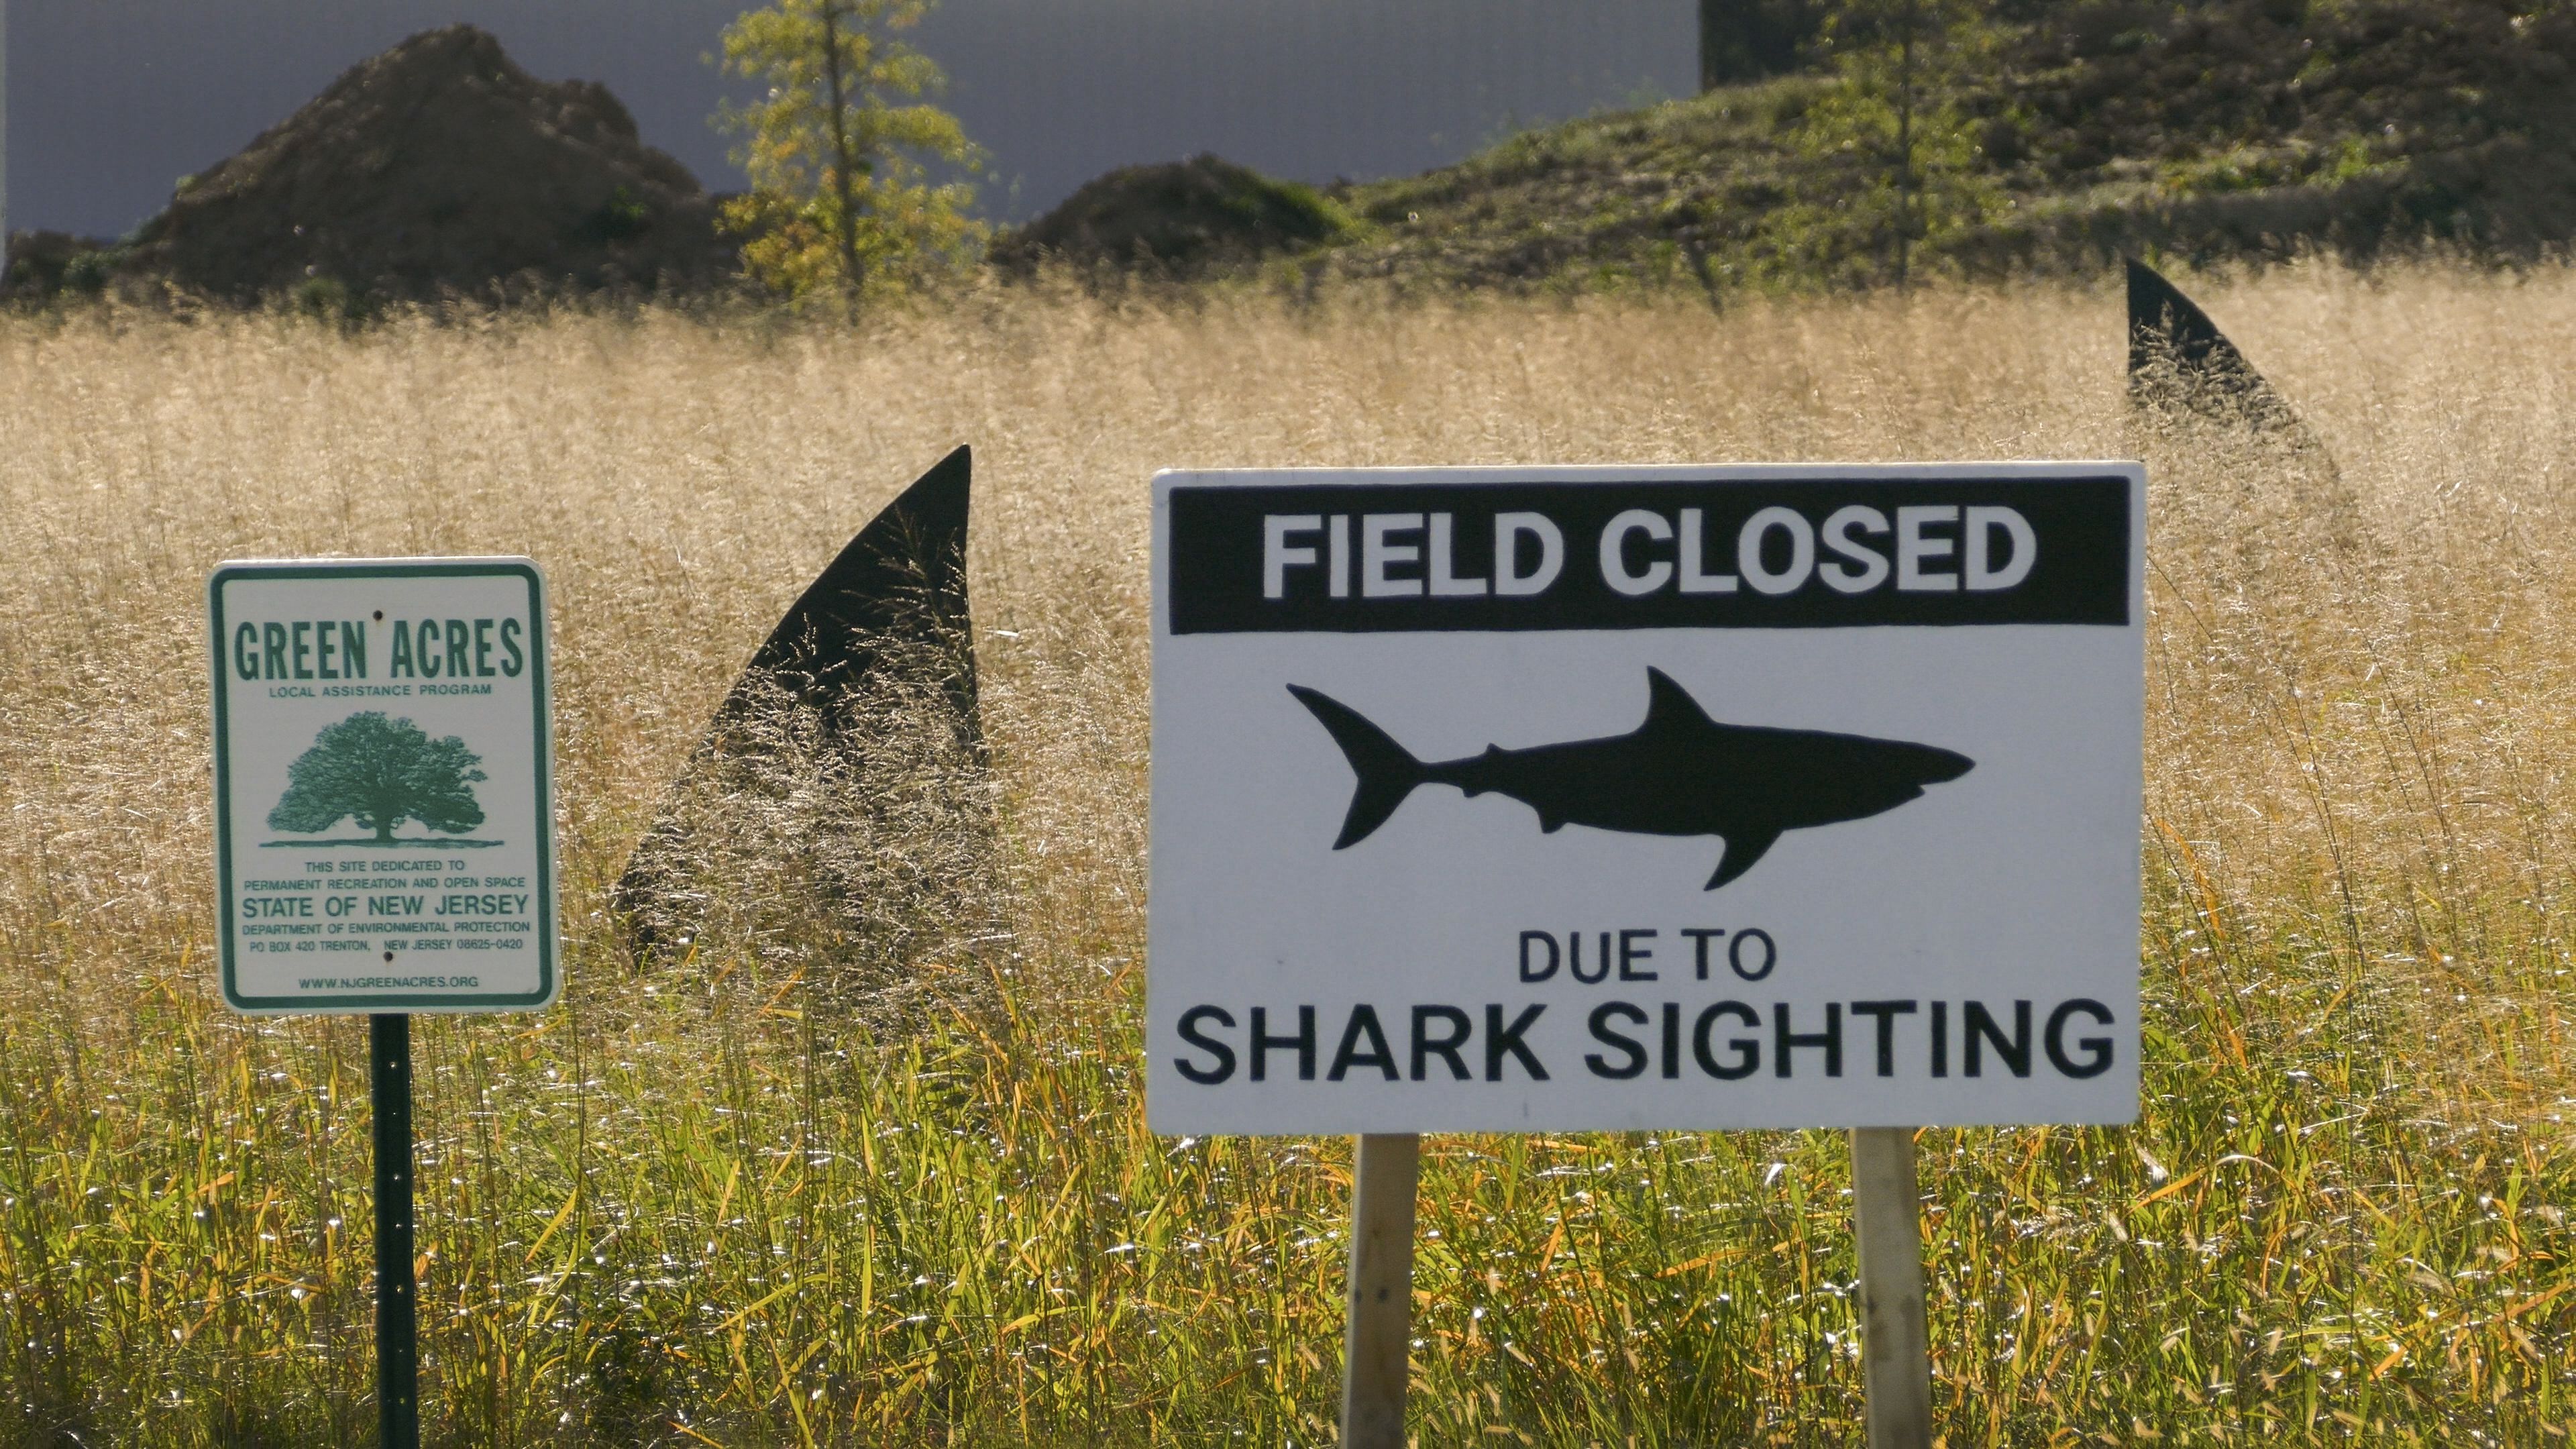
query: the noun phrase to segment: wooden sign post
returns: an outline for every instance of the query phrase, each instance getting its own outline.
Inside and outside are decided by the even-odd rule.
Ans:
[[[1856,1128],[1850,1132],[1855,1223],[1858,1247],[1869,1449],[1932,1449],[1925,1296],[1912,1128]]]
[[[1356,1140],[1341,1431],[1342,1449],[1405,1449],[1405,1402],[1409,1385],[1411,1283],[1419,1181],[1419,1137],[1412,1134],[1362,1134]]]
[[[378,1406],[382,1449],[417,1449],[419,1426],[410,1014],[545,1010],[559,996],[546,605],[542,574],[527,558],[233,561],[209,577],[219,939],[224,999],[234,1010],[256,1014],[366,1014],[373,1135]]]
[[[1342,1442],[1382,1449],[1403,1444],[1419,1133],[1850,1128],[1873,1449],[1928,1449],[1930,1400],[1911,1133],[1882,1124],[2119,1123],[2137,1113],[2139,821],[2142,795],[2145,479],[2136,463],[1959,464],[1168,472],[1155,478],[1147,1098],[1156,1132],[1357,1135]]]

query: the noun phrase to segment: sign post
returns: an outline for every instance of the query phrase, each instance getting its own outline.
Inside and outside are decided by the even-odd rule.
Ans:
[[[1411,1134],[1365,1134],[1356,1141],[1341,1437],[1343,1449],[1405,1449],[1404,1413],[1409,1381],[1411,1282],[1419,1171],[1419,1137]]]
[[[370,1077],[374,1156],[377,1374],[381,1446],[418,1445],[416,1284],[414,1279],[413,1152],[409,1017],[403,1013],[370,1016]]]
[[[418,1445],[410,1013],[544,1010],[559,994],[545,591],[541,573],[526,558],[232,561],[209,576],[220,964],[225,1003],[246,1014],[366,1014],[373,1132],[380,1442],[389,1449]]]
[[[1920,1246],[1920,1222],[1912,1128],[1857,1128],[1851,1132],[1854,1208],[1859,1263],[1869,1449],[1932,1449],[1925,1297]]]
[[[1928,1443],[1928,1389],[1911,1129],[1919,1124],[2119,1124],[2136,1115],[2145,477],[2133,463],[1168,472],[1155,479],[1154,734],[1147,1042],[1149,1118],[1156,1131],[1358,1135],[1344,1442],[1400,1444],[1418,1132],[1852,1128],[1874,1446]]]

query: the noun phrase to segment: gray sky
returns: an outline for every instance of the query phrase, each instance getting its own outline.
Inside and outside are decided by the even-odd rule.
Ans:
[[[1456,159],[1512,127],[1688,92],[1695,83],[1695,0],[950,0],[914,37],[952,73],[948,102],[991,154],[1002,184],[987,189],[986,212],[1005,221],[1033,215],[1103,169],[1209,150],[1274,173],[1316,181],[1409,173]],[[8,0],[8,223],[114,236],[159,209],[177,176],[203,171],[307,100],[350,64],[417,31],[463,19],[494,31],[517,62],[541,78],[602,80],[631,108],[647,141],[680,157],[714,190],[740,186],[723,139],[706,124],[723,91],[704,55],[745,0]]]

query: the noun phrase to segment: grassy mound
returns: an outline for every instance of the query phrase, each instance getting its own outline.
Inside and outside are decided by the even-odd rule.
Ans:
[[[1823,49],[1819,70],[1521,135],[1451,168],[1340,192],[1372,231],[1328,255],[1337,273],[1459,286],[1577,288],[1647,284],[1779,290],[1886,284],[1931,272],[1985,276],[2083,272],[2126,252],[2156,251],[2202,264],[2327,252],[2358,263],[2431,247],[2512,262],[2559,251],[2576,229],[2576,8],[2517,0],[2201,0],[2092,0],[2042,5],[2003,0],[1922,35],[1909,65],[1884,30]]]

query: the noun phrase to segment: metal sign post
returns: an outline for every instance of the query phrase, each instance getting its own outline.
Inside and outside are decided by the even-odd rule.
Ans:
[[[543,576],[527,558],[233,561],[209,577],[220,962],[225,1003],[246,1014],[367,1014],[373,1130],[378,1405],[384,1449],[417,1449],[419,1425],[410,1013],[543,1010],[559,996],[546,608]]]
[[[370,1074],[374,1158],[377,1381],[381,1449],[416,1449],[419,1441],[417,1389],[417,1324],[413,1218],[413,1150],[409,1016],[380,1013],[370,1018]]]
[[[1931,1449],[1932,1438],[1925,1300],[1913,1128],[1857,1128],[1850,1133],[1856,1235],[1858,1244],[1869,1449]]]
[[[1411,1134],[1364,1134],[1356,1139],[1341,1435],[1342,1449],[1405,1449],[1405,1407],[1409,1381],[1411,1285],[1419,1174],[1419,1137]]]
[[[1911,1136],[1886,1124],[2119,1123],[2138,1110],[2138,820],[2142,801],[2145,479],[2134,462],[1170,472],[1156,477],[1147,1107],[1158,1133],[1358,1134],[1344,1410],[1345,1444],[1401,1444],[1419,1133],[1852,1128],[1875,1449],[1924,1449],[1930,1425]]]

